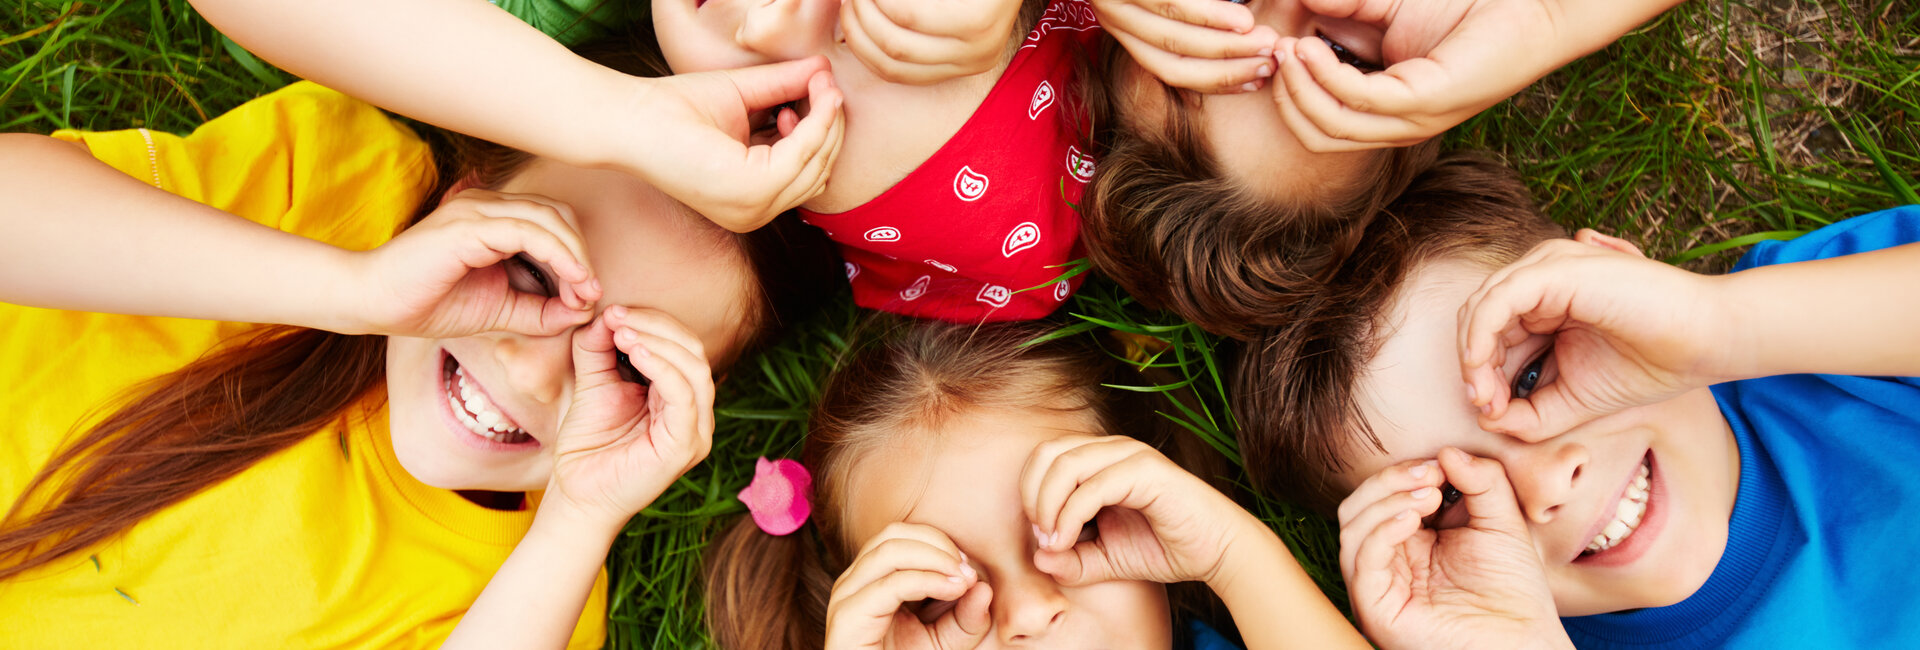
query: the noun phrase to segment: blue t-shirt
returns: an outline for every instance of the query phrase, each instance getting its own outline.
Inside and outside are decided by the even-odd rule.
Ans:
[[[1740,448],[1740,475],[1725,554],[1701,590],[1676,605],[1562,620],[1576,645],[1583,648],[1920,648],[1920,571],[1911,567],[1916,534],[1920,534],[1920,381],[1913,378],[1787,375],[1720,384],[1711,388]],[[1764,242],[1744,257],[1734,270],[1858,253],[1920,241],[1920,206],[1907,206],[1836,223],[1789,242]],[[1886,286],[1886,300],[1920,301],[1920,287]]]

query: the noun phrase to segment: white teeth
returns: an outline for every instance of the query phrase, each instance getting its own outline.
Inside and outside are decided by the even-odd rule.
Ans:
[[[523,442],[528,435],[524,430],[510,425],[508,419],[470,382],[463,368],[456,367],[447,394],[451,410],[459,421],[475,434],[501,443]]]
[[[1586,553],[1596,553],[1610,549],[1632,534],[1642,520],[1646,509],[1649,495],[1650,468],[1644,460],[1639,467],[1636,475],[1627,487],[1618,503],[1614,517],[1589,543],[1585,549]]]

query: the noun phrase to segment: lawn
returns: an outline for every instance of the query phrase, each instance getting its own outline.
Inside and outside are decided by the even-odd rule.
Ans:
[[[1750,243],[1786,237],[1871,210],[1920,201],[1920,7],[1909,1],[1795,3],[1784,0],[1688,3],[1488,111],[1446,136],[1451,145],[1491,150],[1522,172],[1551,217],[1570,227],[1594,227],[1640,240],[1651,255],[1697,270],[1724,270]],[[144,127],[180,133],[249,99],[288,83],[292,77],[254,58],[199,20],[183,0],[52,2],[24,0],[0,8],[0,132]],[[674,648],[705,646],[697,579],[704,540],[744,509],[732,498],[750,476],[754,457],[792,455],[805,429],[806,410],[857,314],[844,299],[776,347],[737,366],[723,389],[714,454],[632,522],[608,562],[612,578],[610,646]],[[1232,422],[1220,394],[1213,339],[1175,318],[1140,308],[1106,283],[1092,282],[1059,317],[1065,336],[1117,329],[1167,340],[1168,350],[1151,361],[1185,377],[1202,397],[1190,407],[1178,407],[1144,386],[1136,389],[1232,456]],[[1332,526],[1280,503],[1261,502],[1254,506],[1285,538],[1337,602],[1345,604],[1332,559]]]

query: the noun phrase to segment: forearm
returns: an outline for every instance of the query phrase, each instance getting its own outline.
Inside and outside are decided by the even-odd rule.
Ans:
[[[609,164],[613,154],[603,149],[607,133],[588,133],[589,125],[613,123],[587,115],[627,103],[627,87],[640,81],[586,60],[510,14],[479,0],[347,0],[307,3],[267,2],[259,0],[193,0],[193,4],[209,21],[249,50],[294,73],[388,109],[428,123],[576,165],[597,167]]]
[[[339,330],[348,311],[340,307],[339,289],[347,283],[349,251],[274,229],[152,187],[95,159],[79,146],[38,135],[0,134],[0,195],[9,199],[0,213],[0,301],[58,309],[297,325]]]
[[[491,580],[442,648],[563,648],[572,635],[620,524],[595,521],[551,503],[537,512],[532,527]]]
[[[1724,300],[1729,359],[1717,378],[1735,379],[1797,373],[1912,376],[1920,375],[1920,338],[1913,335],[1920,318],[1920,302],[1913,289],[1920,286],[1920,243],[1901,246],[1847,256],[1755,268],[1717,278]]]
[[[1555,8],[1555,33],[1561,45],[1559,62],[1555,68],[1601,49],[1680,3],[1684,0],[1547,0],[1548,5]]]
[[[1296,561],[1288,548],[1272,531],[1249,515],[1249,523],[1228,548],[1220,569],[1207,583],[1226,605],[1249,650],[1288,648],[1349,648],[1364,650],[1372,647],[1324,595]]]

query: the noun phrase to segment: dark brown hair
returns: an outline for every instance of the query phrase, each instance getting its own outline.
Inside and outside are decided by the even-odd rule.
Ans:
[[[763,533],[745,516],[723,532],[710,548],[706,570],[707,618],[719,647],[730,649],[817,649],[824,643],[826,610],[833,583],[862,540],[850,539],[841,526],[848,513],[846,481],[853,465],[883,445],[898,444],[902,437],[931,435],[949,419],[977,409],[1063,408],[1090,411],[1105,432],[1134,434],[1202,477],[1214,477],[1221,466],[1198,439],[1152,423],[1164,420],[1151,412],[1150,401],[1104,388],[1101,384],[1138,384],[1141,376],[1115,361],[1087,336],[1071,336],[1028,345],[1049,330],[1036,323],[997,323],[975,326],[879,318],[866,330],[879,332],[847,355],[830,376],[812,420],[798,460],[813,474],[813,510],[808,525],[787,537]],[[1200,592],[1169,591],[1177,606],[1218,621],[1218,608]]]
[[[181,368],[129,390],[124,404],[65,446],[29,482],[0,525],[0,581],[94,545],[351,415],[350,407],[383,384],[387,338],[274,325],[260,329]],[[734,236],[759,282],[737,352],[768,340],[777,325],[798,318],[823,300],[840,279],[830,246],[819,233],[784,215],[766,228]],[[464,179],[486,188],[502,184],[532,159],[528,154],[472,138],[421,128],[433,149],[439,178],[414,215],[415,221],[437,207],[437,197]],[[663,76],[667,70],[650,41],[601,42],[577,49],[582,55],[620,71],[643,76]]]
[[[1356,384],[1382,343],[1383,321],[1403,280],[1418,266],[1433,259],[1461,259],[1493,270],[1520,257],[1538,243],[1566,234],[1537,211],[1523,182],[1511,169],[1483,157],[1456,154],[1444,158],[1413,180],[1407,191],[1370,221],[1357,249],[1334,268],[1322,289],[1303,295],[1283,312],[1283,324],[1262,330],[1232,348],[1229,394],[1240,428],[1238,438],[1246,468],[1260,489],[1272,496],[1331,514],[1345,493],[1333,480],[1356,444],[1381,445],[1360,414]]]
[[[1093,123],[1091,148],[1099,153],[1099,164],[1085,194],[1083,231],[1090,258],[1098,269],[1147,306],[1167,309],[1217,335],[1244,339],[1260,328],[1277,324],[1286,305],[1315,290],[1355,247],[1370,218],[1436,156],[1437,140],[1374,152],[1371,165],[1359,176],[1318,194],[1280,203],[1263,197],[1227,177],[1208,146],[1198,109],[1200,96],[1150,81],[1151,87],[1129,90],[1130,61],[1124,49],[1107,38],[1091,70],[1083,70],[1080,87]],[[1162,92],[1167,118],[1155,128],[1143,128],[1129,113],[1139,111],[1136,95]]]

